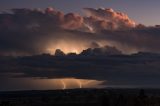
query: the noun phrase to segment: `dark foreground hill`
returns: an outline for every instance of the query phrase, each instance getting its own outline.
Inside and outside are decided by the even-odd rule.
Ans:
[[[4,92],[0,92],[0,106],[160,106],[160,89],[146,89],[142,90],[138,89],[76,89],[72,90],[58,90],[38,91],[20,91]]]

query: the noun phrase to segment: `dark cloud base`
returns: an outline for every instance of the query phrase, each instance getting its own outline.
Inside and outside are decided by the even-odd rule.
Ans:
[[[159,63],[160,65],[160,55],[158,54],[144,53],[140,53],[138,54],[130,55],[126,55],[94,56],[81,56],[83,55],[75,56],[61,56],[39,55],[35,56],[19,57],[15,58],[11,57],[1,57],[0,60],[0,66],[1,70],[0,73],[3,74],[9,74],[13,75],[9,77],[16,78],[45,78],[47,79],[66,78],[89,79],[107,81],[108,86],[109,85],[151,85],[149,86],[155,85],[159,86],[160,76],[160,71],[159,73],[160,68]]]

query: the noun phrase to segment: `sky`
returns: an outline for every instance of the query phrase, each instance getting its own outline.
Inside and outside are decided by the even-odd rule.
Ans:
[[[78,88],[92,88],[96,87],[101,88],[108,86],[120,86],[159,87],[160,75],[160,58],[159,54],[160,52],[160,26],[158,26],[160,17],[160,13],[159,0],[90,0],[0,0],[0,10],[5,12],[0,12],[0,85],[5,82],[0,88],[0,90],[14,90],[37,89],[55,89]],[[114,57],[109,55],[119,55]],[[8,9],[13,9],[9,11]]]
[[[75,12],[82,13],[82,9],[86,7],[95,8],[103,7],[106,8],[113,8],[114,10],[123,12],[129,15],[129,17],[130,17],[138,23],[141,23],[147,25],[155,25],[160,24],[160,20],[159,22],[160,16],[160,6],[159,8],[160,1],[158,0],[0,0],[0,11],[12,8],[25,8],[23,7],[30,8],[40,8],[53,7],[62,11],[67,12],[65,13],[71,12]]]

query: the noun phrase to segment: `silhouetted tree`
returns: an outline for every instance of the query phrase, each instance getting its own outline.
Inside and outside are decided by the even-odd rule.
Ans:
[[[142,89],[141,89],[137,98],[136,97],[135,106],[146,106],[147,104],[147,97],[144,90]]]
[[[108,95],[103,95],[101,98],[102,106],[110,106],[109,99]]]
[[[119,95],[117,101],[116,99],[116,104],[114,105],[119,106],[125,106],[126,104],[126,103],[125,99],[123,95]]]
[[[10,105],[9,101],[2,101],[0,106],[10,106]]]

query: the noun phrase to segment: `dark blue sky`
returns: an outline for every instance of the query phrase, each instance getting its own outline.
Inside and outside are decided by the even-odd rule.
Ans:
[[[160,0],[0,0],[0,10],[4,10],[6,9],[23,7],[30,8],[39,8],[54,7],[61,10],[61,11],[68,12],[77,12],[81,13],[83,7],[91,7],[96,8],[101,7],[112,8],[115,10],[117,10],[128,14],[130,18],[134,19],[137,23],[142,23],[146,25],[151,25],[160,24],[160,4]]]

